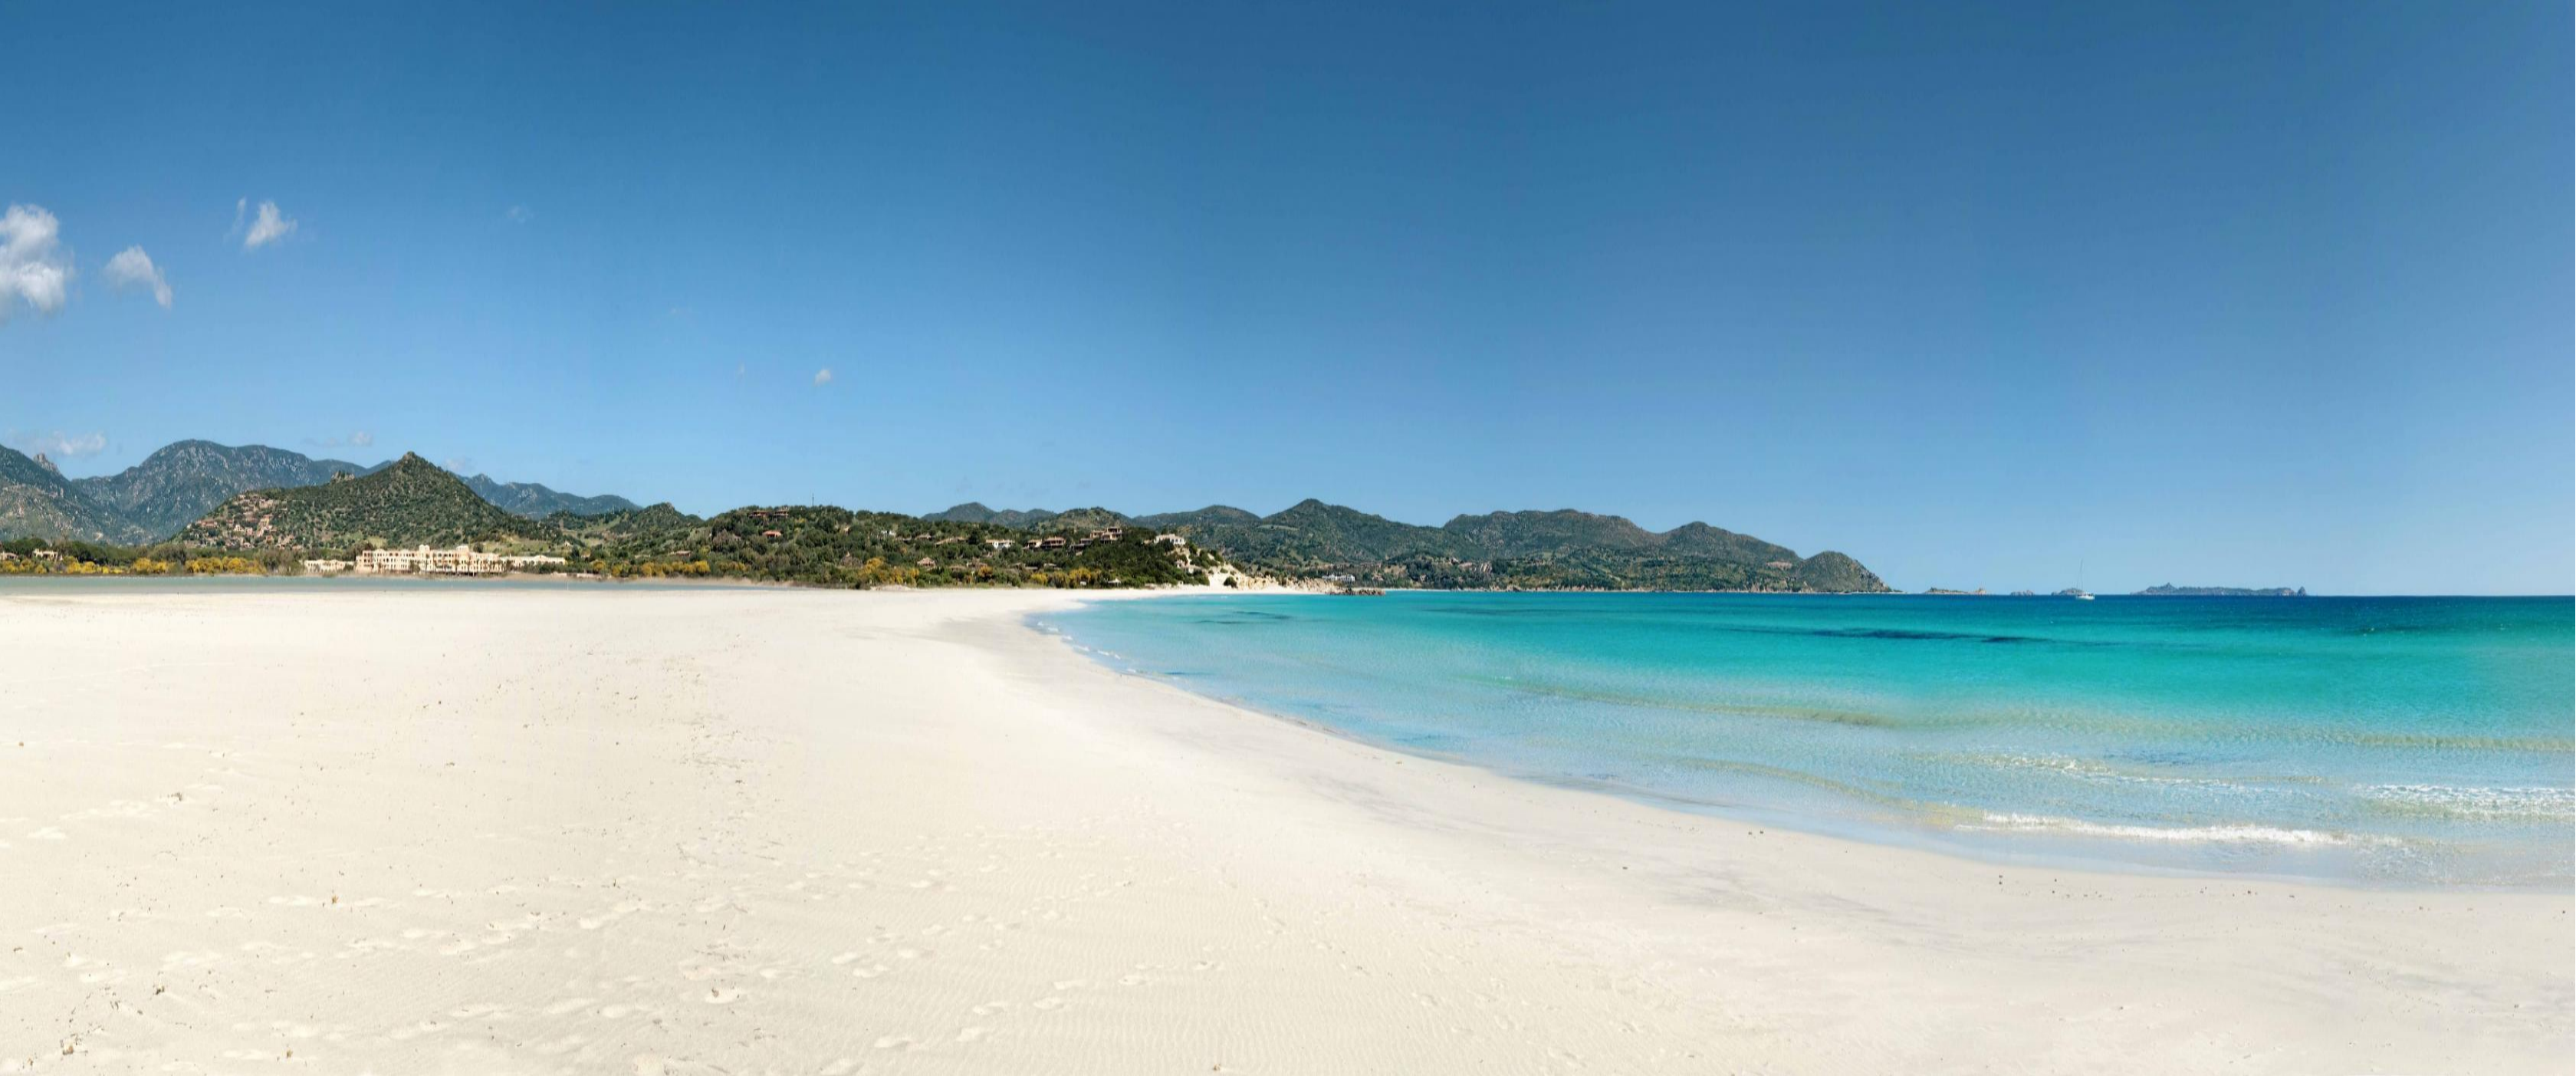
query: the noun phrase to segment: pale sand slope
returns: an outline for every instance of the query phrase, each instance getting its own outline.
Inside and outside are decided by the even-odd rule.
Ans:
[[[1733,825],[1374,750],[1108,672],[1019,622],[1056,595],[689,591],[136,592],[72,586],[0,599],[0,1069],[97,1072],[1254,1072],[2565,1072],[2571,1067],[2570,897],[2398,893],[2013,869]]]

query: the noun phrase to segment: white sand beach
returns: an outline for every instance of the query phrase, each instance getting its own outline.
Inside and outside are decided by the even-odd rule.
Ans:
[[[1021,622],[1065,595],[693,589],[123,587],[74,583],[0,592],[0,1071],[235,1073],[980,1073],[1733,1072],[2546,1073],[2576,1070],[2576,930],[2568,894],[2392,891],[2018,868],[1751,827],[1378,750],[1110,672]]]

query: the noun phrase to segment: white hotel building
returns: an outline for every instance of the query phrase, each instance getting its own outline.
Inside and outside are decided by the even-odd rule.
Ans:
[[[509,556],[475,551],[467,544],[445,549],[424,545],[411,549],[373,549],[360,552],[354,561],[354,571],[362,574],[490,575],[541,566],[562,566],[568,562],[563,557],[539,555]]]

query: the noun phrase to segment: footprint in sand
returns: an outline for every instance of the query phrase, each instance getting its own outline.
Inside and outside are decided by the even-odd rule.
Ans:
[[[556,1040],[533,1044],[532,1049],[541,1054],[549,1056],[557,1056],[578,1049],[588,1041],[587,1037],[577,1034],[572,1034]]]
[[[1031,1007],[1043,1011],[1053,1011],[1063,1008],[1067,1003],[1065,999],[1060,997],[1048,997],[1031,1002]]]
[[[853,970],[852,975],[864,979],[871,979],[882,975],[891,970],[888,966],[881,964],[875,964],[870,966]]]
[[[957,1035],[955,1041],[961,1043],[971,1043],[979,1041],[991,1033],[993,1029],[986,1027],[975,1026],[961,1029]]]
[[[837,1058],[819,1070],[819,1076],[847,1076],[856,1069],[856,1062],[848,1058]]]
[[[742,997],[744,993],[738,988],[720,988],[710,990],[703,1000],[709,1004],[721,1005],[730,1004]]]

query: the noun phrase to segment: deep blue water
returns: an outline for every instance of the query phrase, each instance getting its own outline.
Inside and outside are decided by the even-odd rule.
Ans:
[[[1363,739],[1541,780],[1579,784],[1771,824],[1994,857],[2401,884],[2566,885],[2576,869],[2576,603],[2567,598],[1980,598],[1629,594],[1414,594],[1374,598],[1275,595],[1106,602],[1041,619],[1117,667]]]

